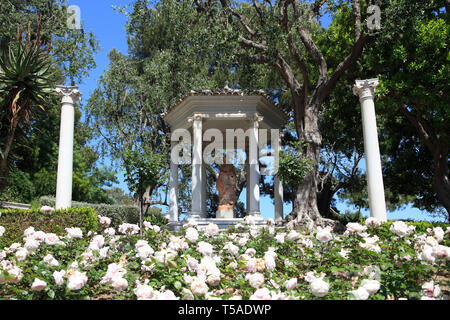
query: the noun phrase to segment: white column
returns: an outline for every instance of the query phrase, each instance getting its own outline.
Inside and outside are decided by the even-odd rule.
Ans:
[[[272,147],[274,151],[275,162],[274,164],[275,168],[274,185],[274,218],[275,222],[282,221],[284,217],[283,210],[283,185],[280,179],[276,173],[278,172],[279,158],[279,153],[281,149],[281,135],[279,134],[275,135],[272,129],[271,137]]]
[[[201,193],[202,195],[201,206],[202,204],[201,215],[202,218],[206,218],[207,213],[206,210],[206,191],[207,187],[206,174],[206,166],[204,161],[202,161],[201,170],[202,185],[201,189],[202,187]]]
[[[357,80],[353,90],[354,94],[360,98],[363,127],[364,143],[368,190],[370,213],[371,217],[379,219],[383,221],[387,221],[383,181],[380,154],[378,140],[376,120],[374,100],[374,93],[378,83],[378,79],[370,79],[366,80]]]
[[[247,215],[250,215],[250,166],[248,163],[245,165],[247,170],[246,175],[246,209]],[[248,159],[247,160],[248,162]]]
[[[59,148],[58,162],[56,192],[56,209],[62,209],[71,207],[72,199],[72,181],[73,159],[74,118],[74,103],[80,100],[81,94],[78,89],[78,87],[66,86],[57,86],[56,90],[62,100]]]
[[[178,178],[178,164],[171,156],[170,169],[169,192],[169,214],[171,222],[178,222],[178,200],[177,196]],[[175,146],[179,143],[175,141],[171,141],[171,152]]]
[[[249,137],[249,164],[250,168],[249,173],[250,198],[249,205],[249,215],[256,216],[260,217],[260,197],[259,180],[260,180],[258,143],[259,137],[258,130],[259,132],[259,122],[263,119],[259,116],[255,115],[251,122],[250,132]]]
[[[192,173],[192,197],[191,218],[197,219],[201,217],[202,211],[202,171],[201,167],[202,161],[202,118],[200,115],[196,115],[191,118],[193,125],[193,150]]]

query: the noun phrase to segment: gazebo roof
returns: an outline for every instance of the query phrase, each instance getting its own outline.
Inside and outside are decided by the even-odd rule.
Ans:
[[[165,112],[161,117],[172,126],[176,122],[175,119],[179,117],[184,118],[194,112],[219,112],[223,110],[225,112],[236,112],[255,111],[260,111],[264,117],[269,113],[271,118],[276,118],[279,125],[288,121],[289,115],[283,108],[262,90],[248,90],[232,89],[225,85],[226,88],[214,90],[192,90],[188,92]],[[196,111],[194,106],[203,105],[203,107]],[[244,101],[243,97],[247,97]]]

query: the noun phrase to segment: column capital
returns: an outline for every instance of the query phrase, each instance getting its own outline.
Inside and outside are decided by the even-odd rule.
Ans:
[[[248,118],[249,124],[250,122],[251,127],[255,128],[259,128],[259,124],[262,120],[263,122],[264,117],[257,113],[256,113],[252,115]]]
[[[379,79],[375,78],[374,79],[358,80],[355,81],[355,84],[353,88],[353,93],[357,96],[359,96],[360,100],[363,100],[367,98],[374,98],[374,94],[375,90],[379,83]]]
[[[188,122],[190,123],[196,121],[202,121],[204,117],[202,114],[195,114],[192,116],[187,118]]]
[[[55,90],[59,95],[62,98],[62,102],[70,103],[74,104],[73,103],[80,100],[81,98],[81,92],[79,91],[77,86],[66,86],[58,85]]]

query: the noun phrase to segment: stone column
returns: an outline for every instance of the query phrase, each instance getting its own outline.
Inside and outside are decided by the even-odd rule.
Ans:
[[[275,135],[272,129],[271,140],[273,149],[275,154],[274,155],[278,161],[275,162],[274,165],[275,174],[274,179],[274,218],[275,222],[282,221],[284,217],[283,216],[283,185],[279,177],[276,175],[278,171],[279,158],[279,153],[281,150],[281,135],[279,134]]]
[[[383,181],[380,154],[378,140],[374,100],[374,93],[378,83],[378,79],[370,79],[366,80],[356,80],[356,83],[353,89],[354,94],[360,98],[363,127],[364,143],[369,200],[370,216],[385,221],[387,221]]]
[[[247,164],[245,164],[247,172],[246,173],[246,209],[247,215],[250,215],[250,166],[247,162]]]
[[[178,199],[177,195],[178,181],[178,163],[174,161],[173,157],[171,157],[170,168],[169,192],[169,214],[171,222],[178,222]],[[171,152],[175,146],[179,143],[173,140],[171,143]],[[176,157],[177,162],[179,157]]]
[[[202,212],[202,171],[201,167],[202,163],[202,138],[203,134],[202,129],[202,117],[199,115],[195,115],[190,119],[193,124],[193,146],[192,177],[192,198],[191,217],[195,219],[200,219]]]
[[[206,218],[207,214],[206,209],[206,191],[207,187],[206,172],[206,165],[204,161],[202,161],[201,168],[201,179],[202,177],[201,192],[202,197],[201,204],[202,205],[201,212],[201,216],[202,218]]]
[[[250,132],[249,137],[249,168],[250,166],[249,175],[250,198],[249,205],[249,215],[260,217],[260,194],[259,183],[260,177],[258,144],[259,140],[259,122],[262,121],[262,117],[255,115],[251,122]]]
[[[56,192],[56,209],[62,209],[71,207],[72,197],[72,181],[73,159],[74,118],[74,103],[80,100],[81,94],[78,89],[78,87],[68,86],[57,86],[56,91],[62,100],[59,148],[58,162]]]

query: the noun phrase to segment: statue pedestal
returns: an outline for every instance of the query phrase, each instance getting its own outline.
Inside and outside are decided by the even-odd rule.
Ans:
[[[230,219],[234,218],[234,213],[233,206],[229,206],[223,205],[218,207],[218,211],[216,213],[216,218],[223,219]]]

